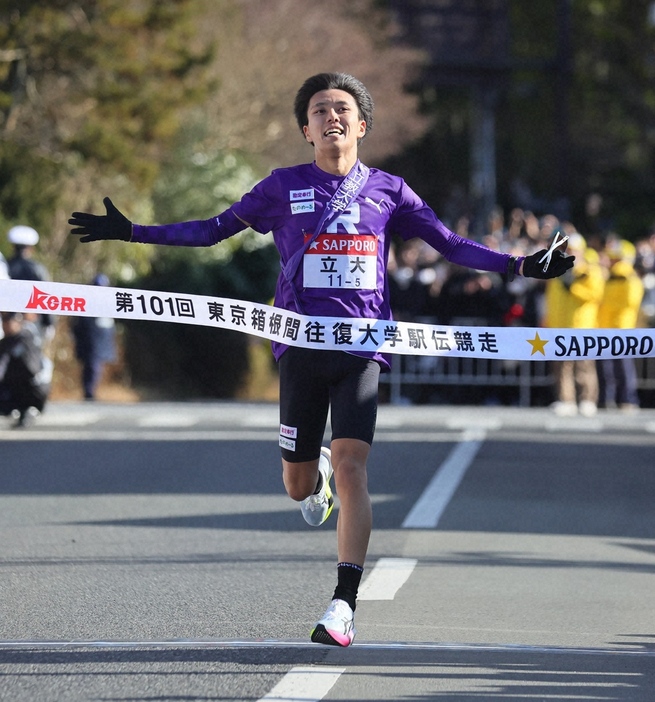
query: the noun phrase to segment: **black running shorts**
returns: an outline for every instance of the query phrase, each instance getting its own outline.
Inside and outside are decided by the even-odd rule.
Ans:
[[[318,459],[330,408],[331,413],[332,439],[348,438],[359,439],[371,445],[374,436],[377,412],[378,394],[379,365],[376,361],[342,352],[291,347],[284,352],[279,361],[280,379],[280,445],[283,458],[289,462],[301,462]]]

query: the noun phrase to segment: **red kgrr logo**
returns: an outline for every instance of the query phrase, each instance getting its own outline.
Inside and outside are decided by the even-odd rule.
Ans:
[[[86,300],[83,298],[63,296],[61,297],[47,293],[34,287],[29,301],[26,306],[26,309],[35,310],[40,310],[48,312],[60,311],[77,312],[85,312]]]

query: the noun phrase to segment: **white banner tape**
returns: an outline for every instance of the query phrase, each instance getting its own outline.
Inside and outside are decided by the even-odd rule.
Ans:
[[[428,356],[444,356],[514,360],[573,360],[655,356],[655,329],[560,329],[517,327],[461,327],[381,320],[305,316],[263,304],[217,297],[99,286],[13,280],[0,280],[0,310],[86,317],[111,317],[118,320],[141,320],[173,322],[233,330],[294,346],[328,350],[361,351]]]

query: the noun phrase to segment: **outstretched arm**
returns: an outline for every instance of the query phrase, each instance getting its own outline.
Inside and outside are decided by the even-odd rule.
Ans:
[[[248,225],[228,209],[219,216],[206,220],[199,220],[163,225],[142,225],[134,224],[117,209],[108,197],[103,200],[106,210],[106,215],[96,215],[88,213],[74,212],[68,222],[74,226],[70,234],[81,235],[80,242],[84,243],[102,240],[119,240],[140,243],[148,243],[178,246],[211,246],[245,229]]]
[[[438,229],[434,235],[422,237],[450,261],[459,265],[477,269],[493,271],[506,274],[510,281],[517,274],[527,277],[542,279],[556,278],[562,275],[573,266],[575,257],[563,253],[552,245],[550,250],[544,249],[525,257],[515,257],[490,249],[482,244],[459,236],[447,229],[440,221],[441,233]]]
[[[450,262],[466,267],[505,274],[509,281],[517,274],[527,277],[546,279],[561,276],[573,266],[574,257],[563,254],[557,247],[564,243],[566,239],[555,241],[549,250],[543,250],[525,257],[512,255],[494,250],[480,243],[460,236],[451,230],[440,220],[429,206],[405,186],[403,193],[405,199],[395,216],[394,231],[404,239],[418,236],[440,253]]]

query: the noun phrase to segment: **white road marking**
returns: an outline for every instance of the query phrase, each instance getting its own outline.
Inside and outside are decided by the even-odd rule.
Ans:
[[[71,426],[87,426],[98,422],[101,418],[100,413],[90,412],[69,412],[65,414],[50,414],[46,413],[38,417],[36,421],[38,425],[46,427]]]
[[[407,420],[398,416],[382,416],[379,414],[376,419],[376,429],[396,429],[405,425]]]
[[[292,668],[272,690],[258,701],[267,700],[276,700],[280,702],[318,702],[327,694],[346,668],[328,667],[299,667]]]
[[[241,422],[242,426],[253,428],[258,427],[279,429],[279,411],[277,407],[273,407],[272,409],[265,409],[251,410],[247,415],[242,418]]]
[[[380,433],[375,435],[375,443],[389,442],[392,443],[400,442],[413,443],[441,443],[452,442],[452,432],[441,432],[440,428],[432,431],[426,431],[422,432],[416,431],[394,431],[387,433]]]
[[[402,528],[436,528],[440,518],[460,483],[466,471],[476,455],[486,436],[486,432],[479,430],[471,430],[464,433],[461,441],[453,450],[437,471],[419,499],[412,508],[402,524]]]
[[[503,428],[503,422],[501,418],[485,417],[476,418],[476,424],[477,428],[489,431],[496,431]],[[459,430],[461,431],[468,430],[471,422],[469,417],[454,417],[452,418],[447,418],[444,423],[449,430]]]
[[[15,649],[47,650],[58,649],[98,648],[113,649],[179,649],[188,648],[229,649],[245,649],[260,648],[264,649],[285,648],[319,650],[325,647],[308,641],[267,639],[257,640],[240,640],[179,639],[175,640],[108,641],[95,640],[0,640],[0,649],[10,650]],[[349,648],[373,651],[377,650],[434,651],[442,650],[463,651],[485,651],[550,654],[583,655],[611,655],[655,658],[655,650],[612,647],[573,647],[549,645],[429,642],[391,642],[354,642]]]
[[[278,432],[234,429],[230,430],[195,430],[179,431],[159,429],[111,430],[99,433],[86,431],[65,430],[49,431],[36,428],[25,431],[12,430],[0,433],[1,441],[121,441],[176,441],[180,442],[195,441],[265,441],[277,444]]]
[[[110,429],[98,431],[88,431],[72,429],[40,428],[38,424],[33,428],[23,431],[8,429],[4,431],[0,427],[0,436],[3,441],[11,440],[16,441],[195,441],[268,441],[277,445],[278,437],[278,429],[265,428],[257,429],[251,428],[213,429],[189,429],[176,431],[174,426],[170,424],[169,429],[152,427],[146,428],[140,427],[123,430]],[[452,436],[435,432],[397,432],[387,435],[382,433],[376,436],[375,442],[410,442],[437,443],[452,442]]]
[[[397,592],[407,581],[417,564],[417,559],[403,558],[380,558],[359,589],[358,600],[393,600]]]
[[[555,418],[549,419],[544,422],[544,431],[552,433],[571,433],[575,432],[586,433],[601,433],[604,429],[604,425],[602,421],[598,419],[580,417],[580,418],[573,417],[569,418]]]
[[[174,414],[164,413],[147,415],[138,419],[137,426],[150,428],[159,427],[188,427],[192,426],[198,422],[198,417],[182,412]]]

